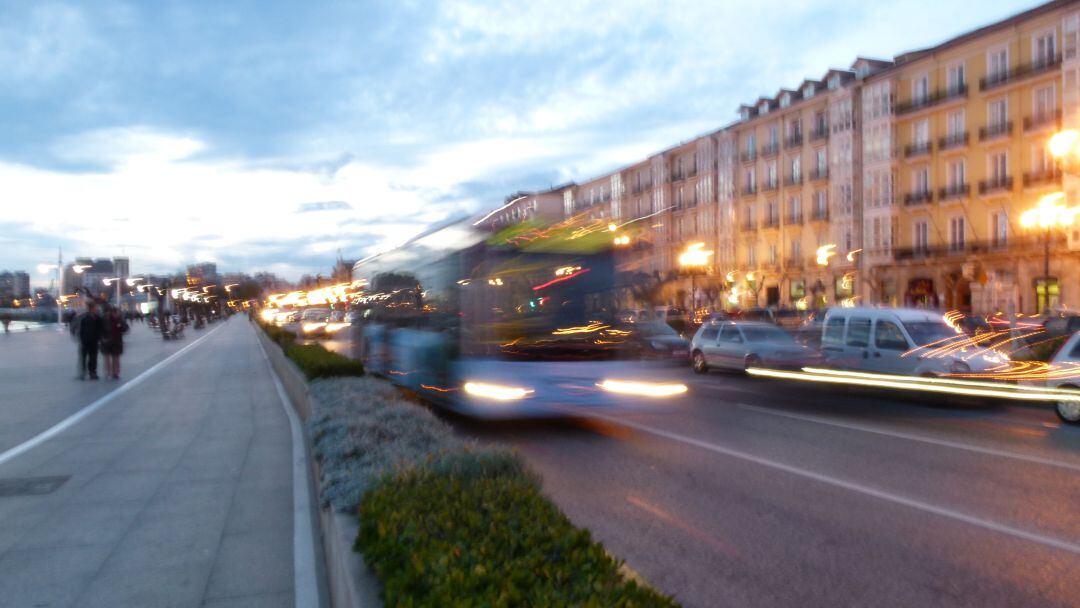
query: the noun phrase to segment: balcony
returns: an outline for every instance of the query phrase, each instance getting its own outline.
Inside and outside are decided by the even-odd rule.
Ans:
[[[803,141],[803,137],[801,132],[799,132],[791,135],[785,139],[784,146],[786,148],[792,148],[797,147],[802,145]]]
[[[939,150],[943,151],[961,147],[967,147],[969,140],[969,131],[962,131],[964,132],[951,134],[939,138],[938,145]]]
[[[962,184],[953,184],[940,188],[938,195],[940,200],[963,197],[967,197],[970,192],[970,184],[964,183]]]
[[[780,223],[780,219],[778,215],[776,216],[767,217],[762,225],[766,228],[774,228],[779,227]]]
[[[804,260],[800,257],[792,257],[785,260],[785,267],[789,269],[802,269],[804,266]]]
[[[811,215],[811,221],[827,221],[829,218],[829,213],[827,208],[813,208]]]
[[[800,225],[804,223],[804,218],[801,213],[795,214],[790,213],[786,216],[785,223],[789,225]]]
[[[914,247],[898,248],[893,248],[893,256],[896,261],[918,259],[945,258],[950,257],[984,254],[1009,250],[1013,251],[1037,248],[1042,241],[1037,239],[1018,237],[1011,237],[1007,240],[991,240],[969,241],[939,245],[923,245]]]
[[[815,181],[827,179],[829,174],[827,167],[816,167],[811,170],[810,175],[810,180]]]
[[[757,156],[756,150],[751,150],[745,151],[741,154],[741,162],[746,163],[752,162],[756,160]]]
[[[933,144],[928,141],[924,142],[918,142],[905,146],[904,153],[905,158],[930,154],[933,148]]]
[[[1007,71],[988,75],[980,79],[980,90],[985,91],[1006,85],[1026,78],[1035,76],[1056,70],[1061,64],[1061,55],[1050,58],[1040,59],[1011,69]]]
[[[762,157],[769,157],[777,155],[779,151],[779,142],[772,142],[762,146],[760,153]]]
[[[904,194],[904,204],[907,206],[912,206],[926,204],[933,201],[933,193],[929,189],[924,191],[917,191]]]
[[[827,125],[817,125],[810,133],[810,140],[812,142],[821,140],[828,139],[829,135],[829,130]]]
[[[744,185],[742,192],[743,195],[748,196],[757,194],[757,186],[753,182],[748,184]]]
[[[948,89],[936,91],[920,98],[915,98],[902,102],[896,103],[894,110],[897,115],[901,115],[926,108],[954,99],[966,97],[968,92],[966,84],[961,85]]]
[[[744,221],[741,225],[742,231],[755,231],[757,228],[757,223],[753,221]]]
[[[998,191],[1009,190],[1013,187],[1013,180],[1012,176],[1002,176],[979,181],[978,189],[980,195]]]
[[[1035,186],[1058,183],[1062,182],[1062,171],[1057,168],[1051,168],[1046,170],[1031,172],[1025,172],[1022,177],[1022,183],[1025,188]]]
[[[778,180],[767,180],[761,183],[761,189],[763,192],[776,190],[779,186]]]
[[[1030,116],[1024,118],[1023,123],[1023,130],[1027,132],[1050,127],[1059,128],[1061,124],[1062,113],[1060,109],[1055,111],[1041,113]]]
[[[785,186],[798,186],[802,184],[803,180],[802,175],[800,174],[798,175],[790,175],[786,177],[784,182]]]
[[[999,123],[993,124],[980,128],[979,133],[979,140],[984,141],[995,138],[1007,136],[1011,134],[1013,129],[1013,121],[1006,121]]]

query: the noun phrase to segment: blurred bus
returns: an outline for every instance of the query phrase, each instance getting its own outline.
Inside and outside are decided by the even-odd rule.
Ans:
[[[529,231],[525,226],[493,235],[475,230],[465,219],[434,229],[391,251],[357,262],[352,277],[368,286],[359,303],[361,310],[357,354],[370,372],[380,374],[438,404],[471,416],[495,418],[572,415],[581,408],[655,407],[657,401],[685,393],[686,387],[672,378],[678,370],[641,359],[640,336],[616,320],[616,271],[609,235],[567,225]]]

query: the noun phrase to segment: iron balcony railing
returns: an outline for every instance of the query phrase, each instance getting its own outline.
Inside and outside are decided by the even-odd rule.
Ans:
[[[955,148],[967,146],[969,141],[969,131],[962,131],[964,132],[950,134],[940,137],[938,143],[938,148],[942,151]]]
[[[1061,109],[1056,111],[1039,113],[1023,118],[1023,127],[1025,132],[1041,128],[1052,125],[1060,126],[1062,115]]]
[[[1013,127],[1013,121],[1004,121],[1006,122],[994,123],[980,128],[979,133],[979,137],[980,141],[984,141],[990,139],[998,137],[1006,136],[1012,133]]]
[[[801,146],[803,142],[803,137],[801,132],[799,133],[795,133],[787,137],[784,144],[785,148],[791,148]]]
[[[1008,190],[1012,188],[1013,184],[1013,176],[1002,176],[1000,177],[994,177],[989,179],[981,180],[978,185],[978,189],[980,194],[1003,190]]]
[[[1033,61],[1008,70],[988,75],[980,79],[980,90],[985,91],[1018,81],[1026,78],[1035,76],[1055,70],[1060,66],[1062,59],[1061,54],[1048,58],[1040,58]]]
[[[933,201],[933,192],[929,190],[919,191],[906,193],[904,196],[904,204],[908,206],[926,204]]]
[[[905,146],[904,151],[905,158],[916,156],[929,154],[933,148],[933,144],[928,141],[924,142],[918,142]]]
[[[956,184],[948,185],[939,189],[938,197],[942,200],[959,197],[965,197],[969,195],[970,191],[970,184],[964,183],[962,184]]]
[[[946,101],[967,96],[968,89],[966,84],[960,84],[960,85],[942,90],[935,91],[924,96],[897,103],[894,108],[895,114],[900,115],[916,111],[942,103]]]
[[[1047,170],[1028,172],[1023,173],[1022,180],[1024,187],[1053,183],[1059,183],[1062,179],[1062,171],[1057,168],[1052,168]]]
[[[779,142],[772,142],[766,144],[762,146],[760,152],[762,157],[766,157],[775,156],[779,151]]]

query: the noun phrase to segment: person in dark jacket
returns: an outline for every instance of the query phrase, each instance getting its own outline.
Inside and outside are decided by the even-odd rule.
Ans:
[[[98,380],[97,369],[97,356],[99,345],[105,330],[104,318],[99,314],[97,303],[91,300],[87,304],[87,311],[78,317],[73,328],[73,332],[79,343],[79,380],[85,380],[88,373],[90,380]]]
[[[104,330],[101,340],[101,352],[105,358],[106,370],[106,376],[115,379],[119,379],[120,365],[120,357],[123,352],[123,334],[128,331],[129,326],[123,317],[115,307],[109,307],[104,317]]]

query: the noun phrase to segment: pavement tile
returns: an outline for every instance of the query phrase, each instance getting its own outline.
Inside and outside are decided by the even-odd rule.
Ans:
[[[287,591],[292,589],[293,580],[292,533],[291,526],[287,529],[271,530],[224,536],[206,593],[208,599]]]
[[[98,544],[116,545],[135,519],[142,507],[140,503],[110,503],[70,504],[60,506],[22,538],[18,547],[65,547]]]
[[[272,485],[268,486],[257,486],[258,489],[239,488],[231,507],[226,523],[225,534],[236,534],[270,529],[287,530],[291,531],[293,523],[293,500],[290,486]]]
[[[99,573],[78,601],[79,608],[194,608],[201,605],[210,561],[186,567],[151,568],[116,570],[106,570]]]
[[[81,487],[72,497],[72,501],[78,503],[145,501],[154,495],[161,481],[161,475],[153,473],[127,472],[122,473],[105,472],[94,478]]]
[[[22,608],[42,606],[72,606],[79,594],[98,570],[110,549],[109,544],[78,547],[21,549],[7,552],[0,560],[0,608]]]
[[[204,608],[291,608],[294,604],[295,599],[293,591],[278,593],[206,600],[203,605]]]

